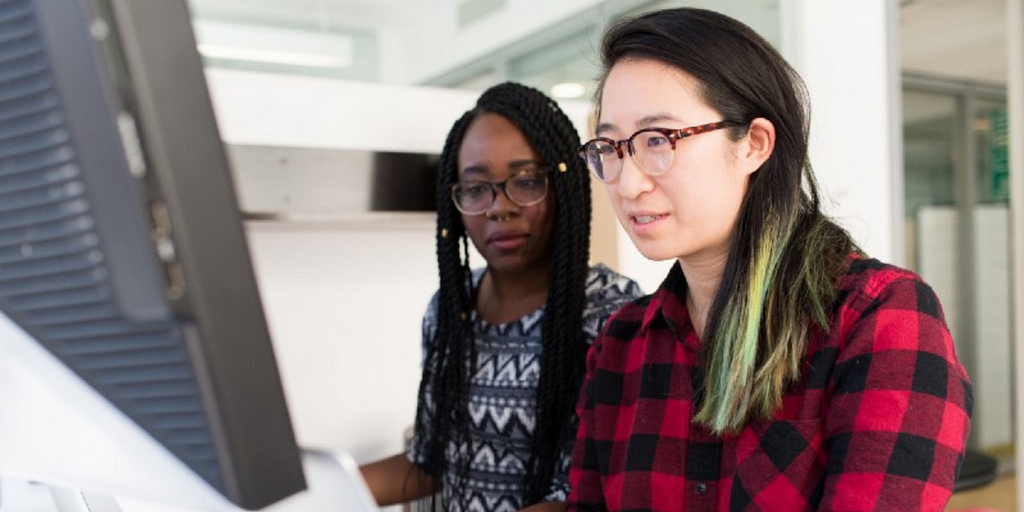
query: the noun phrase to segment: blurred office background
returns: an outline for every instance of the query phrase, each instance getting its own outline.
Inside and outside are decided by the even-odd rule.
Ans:
[[[1021,255],[1011,258],[1011,109],[1013,62],[1022,60],[1019,30],[1020,0],[876,0],[838,3],[813,0],[715,0],[693,1],[589,0],[189,0],[223,136],[231,151],[256,265],[301,444],[349,451],[363,461],[395,452],[413,418],[420,357],[419,318],[436,285],[430,166],[451,123],[487,86],[510,79],[547,91],[566,108],[585,137],[597,68],[597,40],[603,28],[614,18],[660,8],[690,5],[720,10],[749,24],[780,49],[807,81],[813,102],[812,160],[829,197],[829,209],[874,256],[917,270],[938,291],[960,355],[977,388],[971,447],[999,460],[999,494],[1010,500],[997,503],[967,502],[1014,509],[1017,405],[1014,336],[1021,327],[1019,296]],[[618,228],[596,181],[593,257],[638,278],[648,292],[657,286],[668,264],[644,262]],[[407,195],[397,201],[387,185],[400,180]]]

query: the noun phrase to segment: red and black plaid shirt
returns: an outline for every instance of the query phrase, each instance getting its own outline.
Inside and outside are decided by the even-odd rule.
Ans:
[[[972,388],[956,354],[935,293],[913,273],[869,259],[855,259],[841,278],[830,334],[812,337],[799,383],[786,393],[783,406],[772,422],[748,424],[738,435],[717,436],[692,422],[695,412],[693,390],[699,386],[699,341],[684,305],[686,283],[678,263],[655,294],[626,306],[610,319],[603,334],[592,345],[578,408],[580,423],[570,474],[569,510],[586,511],[942,511],[951,494],[965,447],[972,401]]]

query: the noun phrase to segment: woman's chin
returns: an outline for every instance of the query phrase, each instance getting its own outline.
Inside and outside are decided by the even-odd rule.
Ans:
[[[676,252],[667,248],[655,246],[651,244],[637,244],[637,248],[641,255],[648,260],[660,262],[675,259],[679,256]]]

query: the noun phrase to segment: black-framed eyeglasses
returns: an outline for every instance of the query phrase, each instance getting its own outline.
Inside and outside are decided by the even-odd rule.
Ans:
[[[578,152],[595,178],[606,183],[615,181],[619,176],[625,156],[623,145],[634,161],[648,175],[662,175],[670,168],[674,158],[677,141],[684,138],[742,124],[734,121],[724,120],[723,121],[679,129],[672,129],[652,127],[639,130],[626,139],[616,140],[604,137],[600,137],[590,140],[579,147]]]
[[[467,215],[476,215],[483,214],[492,207],[500,189],[511,202],[521,207],[526,207],[534,205],[544,200],[548,191],[548,170],[544,168],[532,167],[519,171],[505,180],[499,182],[471,179],[452,186],[452,200],[459,211]]]

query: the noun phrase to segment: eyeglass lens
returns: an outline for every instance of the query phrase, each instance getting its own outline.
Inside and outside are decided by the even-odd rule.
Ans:
[[[673,161],[677,141],[684,138],[721,129],[730,126],[736,126],[742,124],[735,121],[724,120],[717,122],[681,129],[647,128],[639,130],[627,139],[617,141],[604,137],[599,137],[584,144],[579,150],[580,155],[596,178],[604,182],[614,181],[622,170],[622,161],[628,154],[641,169],[649,175],[659,175],[668,171]]]
[[[518,173],[502,182],[493,182],[481,180],[471,180],[453,186],[453,199],[455,204],[462,213],[473,215],[483,213],[492,207],[500,187],[511,202],[521,207],[531,206],[540,202],[547,196],[547,176],[542,170],[528,170]]]
[[[673,161],[674,153],[672,141],[663,133],[656,131],[643,131],[637,133],[618,149],[610,140],[599,139],[592,141],[585,146],[584,151],[588,167],[603,181],[613,180],[617,177],[621,169],[623,159],[619,157],[618,150],[626,152],[632,150],[634,161],[650,174],[662,174],[670,168]]]

